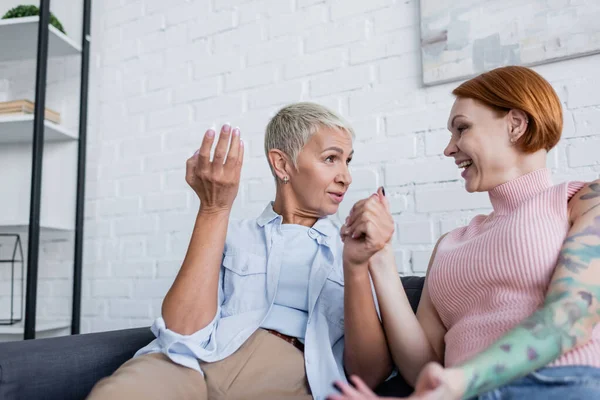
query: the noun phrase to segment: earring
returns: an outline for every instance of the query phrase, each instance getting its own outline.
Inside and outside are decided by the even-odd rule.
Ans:
[[[513,145],[516,141],[516,140],[513,136],[510,140],[510,141]]]
[[[284,184],[287,184],[289,181],[289,179],[286,175],[283,179]]]

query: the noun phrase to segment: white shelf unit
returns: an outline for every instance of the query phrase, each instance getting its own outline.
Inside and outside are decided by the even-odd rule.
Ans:
[[[34,124],[34,114],[23,115],[0,115],[0,187],[2,191],[0,198],[0,231],[21,231],[29,225],[29,214],[31,182],[32,147]],[[42,173],[42,185],[40,225],[43,230],[73,230],[75,226],[77,148],[78,134],[58,124],[44,120],[44,147]],[[11,62],[31,60],[37,57],[37,43],[39,16],[0,20],[0,62]],[[81,47],[50,24],[48,42],[48,58],[81,55]]]
[[[64,320],[58,320],[54,321],[38,321],[36,324],[36,338],[44,338],[69,335],[70,321]],[[24,322],[23,321],[12,325],[0,325],[0,342],[18,341],[23,339],[24,326]]]
[[[33,137],[33,129],[34,117],[32,113],[29,115],[0,115],[0,145],[20,143],[32,143]],[[45,120],[44,139],[49,142],[60,141],[64,141],[77,139],[77,134],[58,124]]]
[[[0,62],[26,60],[36,58],[37,52],[38,16],[0,20]],[[49,25],[48,58],[60,57],[80,54],[81,50],[80,46],[53,26]]]
[[[75,225],[76,180],[77,141],[67,142],[45,142],[42,166],[42,186],[40,218],[40,223],[43,228],[54,230],[73,230]],[[29,224],[29,208],[30,204],[32,149],[30,143],[16,143],[14,144],[1,144],[0,149],[0,185],[2,192],[0,199],[0,226],[23,227]]]

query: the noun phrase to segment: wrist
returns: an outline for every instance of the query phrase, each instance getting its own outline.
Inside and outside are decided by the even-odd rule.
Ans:
[[[369,276],[368,266],[368,262],[359,263],[353,262],[348,262],[344,261],[344,274],[345,280],[352,279],[359,279],[368,278]]]
[[[231,208],[220,207],[210,206],[204,206],[201,204],[199,208],[198,215],[207,216],[229,216],[231,212]]]
[[[455,367],[453,368],[447,368],[446,370],[450,378],[449,381],[452,387],[452,391],[454,395],[456,395],[459,400],[468,396],[473,396],[474,394],[467,393],[467,383],[469,379],[471,374],[467,368],[461,367]]]

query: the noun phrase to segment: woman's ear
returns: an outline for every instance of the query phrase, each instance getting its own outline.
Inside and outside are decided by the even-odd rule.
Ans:
[[[289,160],[286,154],[282,151],[278,149],[271,149],[268,153],[268,158],[269,162],[272,167],[275,174],[280,181],[286,181],[290,178],[288,170],[289,170]]]
[[[515,142],[519,140],[523,134],[527,131],[529,122],[529,118],[525,112],[519,109],[511,109],[507,115],[510,132],[509,130],[510,138],[511,142]]]

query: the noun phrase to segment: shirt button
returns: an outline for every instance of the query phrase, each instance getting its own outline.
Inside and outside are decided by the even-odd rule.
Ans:
[[[314,229],[310,228],[312,229],[309,229],[308,233],[311,238],[314,239],[317,237],[317,233]]]

